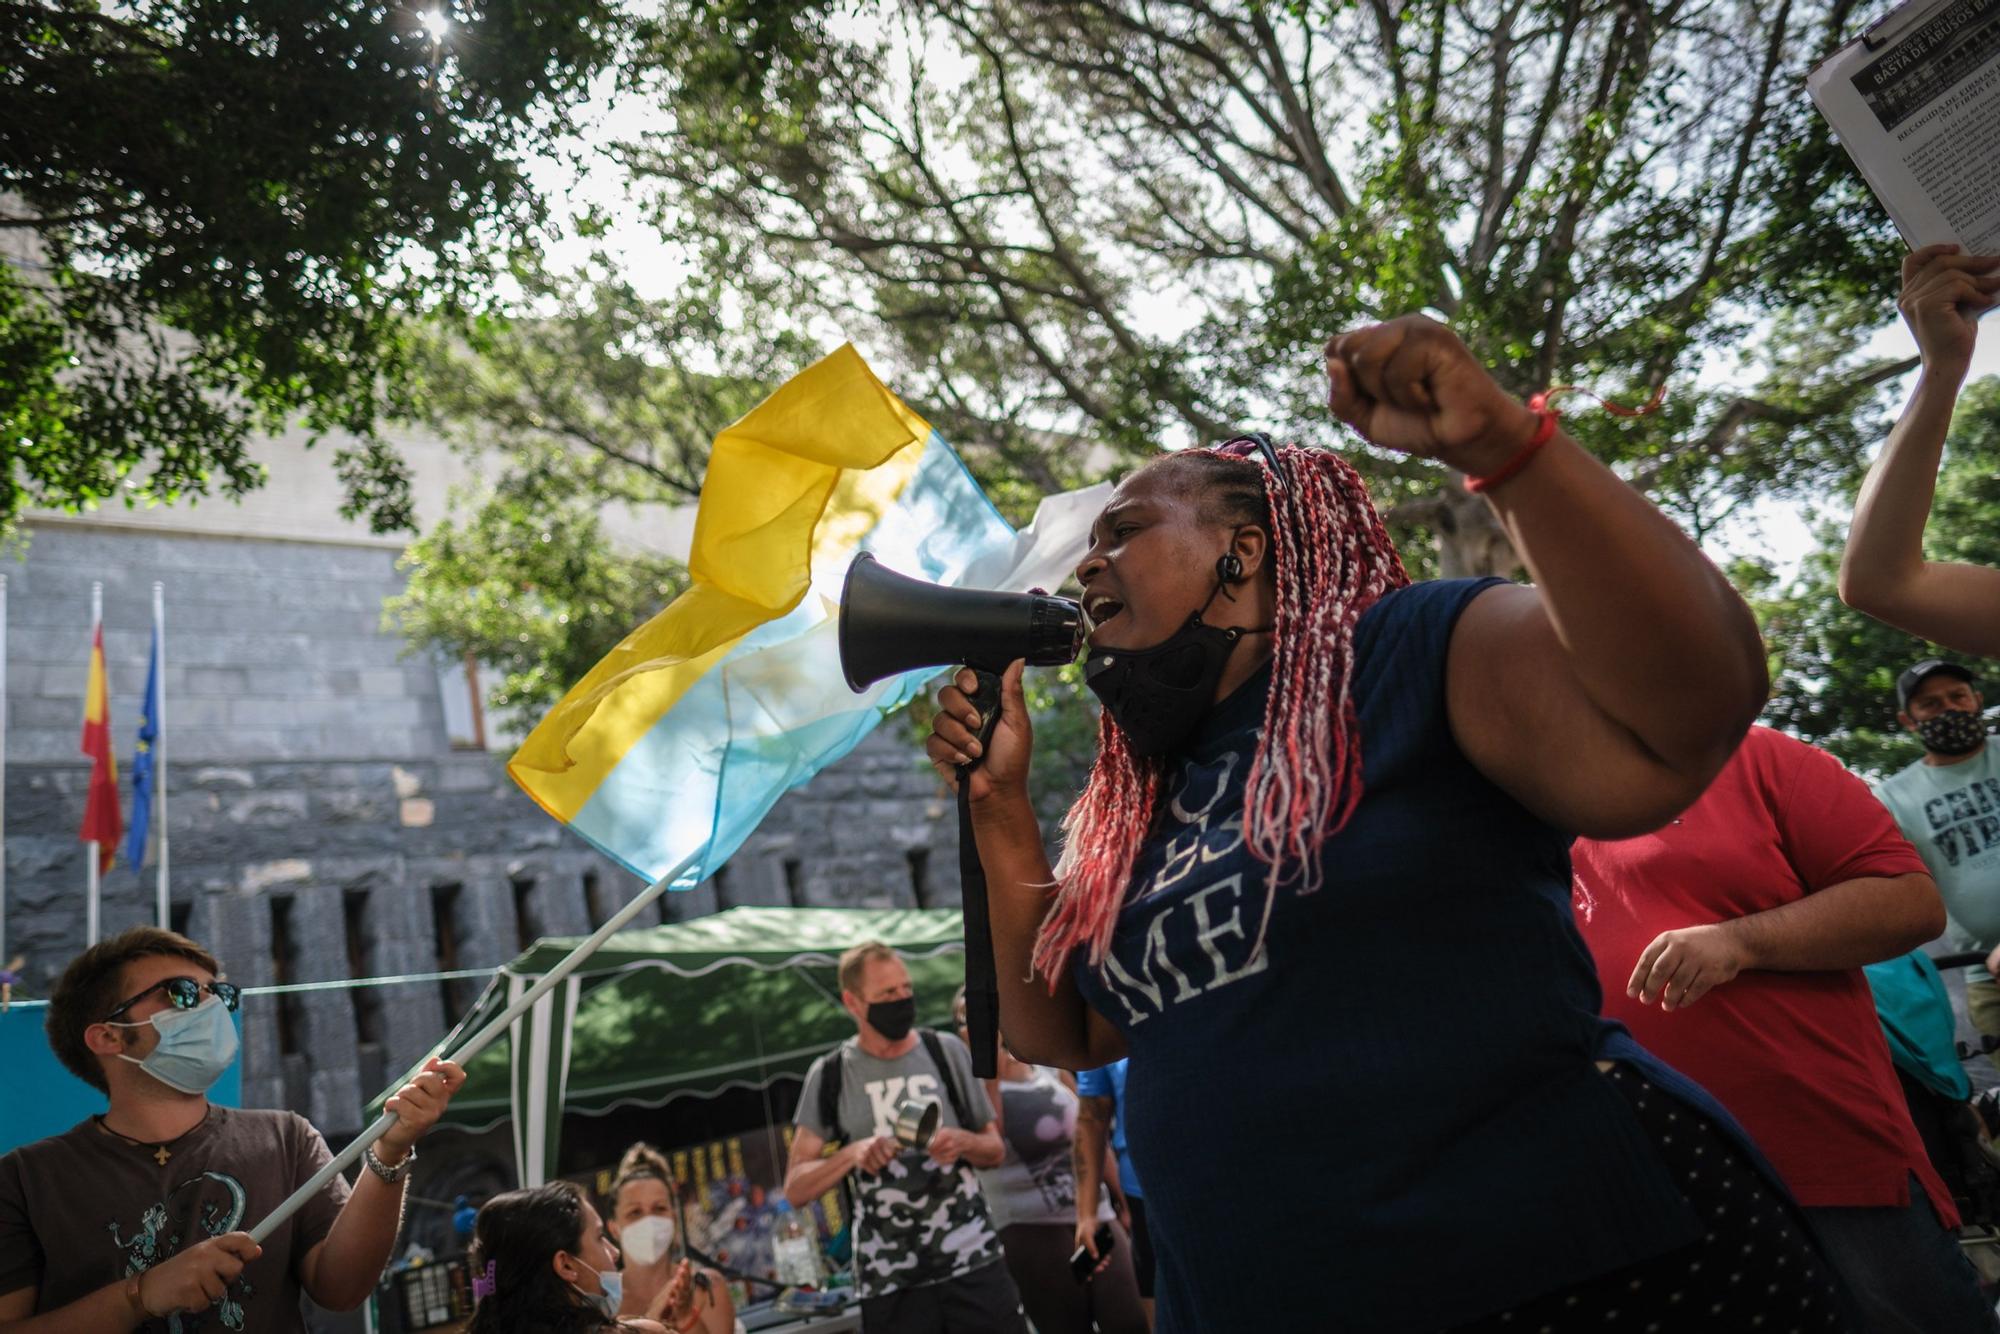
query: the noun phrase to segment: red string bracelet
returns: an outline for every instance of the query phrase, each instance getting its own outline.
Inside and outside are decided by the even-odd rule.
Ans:
[[[1527,406],[1540,417],[1538,428],[1528,442],[1511,458],[1494,472],[1479,478],[1467,477],[1464,484],[1467,491],[1477,495],[1507,480],[1526,466],[1553,435],[1556,428],[1558,412],[1548,405],[1556,395],[1568,392],[1581,392],[1594,399],[1609,413],[1624,418],[1647,416],[1661,408],[1666,394],[1666,386],[1662,382],[1647,403],[1637,407],[1629,407],[1614,403],[1576,385],[1558,385],[1537,393],[1528,399]]]
[[[1538,452],[1553,436],[1556,429],[1558,414],[1546,406],[1545,394],[1536,394],[1529,402],[1529,407],[1539,415],[1539,425],[1529,440],[1505,463],[1495,471],[1482,477],[1465,477],[1464,487],[1469,493],[1480,494],[1506,481],[1527,466]]]

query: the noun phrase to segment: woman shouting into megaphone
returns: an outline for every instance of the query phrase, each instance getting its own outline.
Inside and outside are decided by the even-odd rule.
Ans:
[[[1569,840],[1634,835],[1661,825],[1691,802],[1732,752],[1766,697],[1762,647],[1749,611],[1691,540],[1559,430],[1555,415],[1511,400],[1447,327],[1409,317],[1338,336],[1325,349],[1332,412],[1373,445],[1440,460],[1484,496],[1533,578],[1532,588],[1489,578],[1411,584],[1356,471],[1337,454],[1249,438],[1166,455],[1124,479],[1099,517],[1077,573],[1092,626],[1084,672],[1103,706],[1099,751],[1051,869],[1025,785],[1033,742],[1017,665],[1004,677],[1001,721],[981,753],[968,673],[943,691],[927,753],[951,782],[966,758],[977,848],[989,880],[1005,1041],[1023,1060],[1084,1070],[1130,1054],[1124,1115],[1156,1242],[1159,1328],[1168,1333],[1293,1327],[1310,1311],[1343,1330],[1600,1329],[1623,1308],[1640,1329],[1750,1328],[1750,1290],[1788,1318],[1771,1327],[1840,1328],[1836,1291],[1757,1157],[1718,1106],[1600,1017],[1595,968],[1570,919]]]

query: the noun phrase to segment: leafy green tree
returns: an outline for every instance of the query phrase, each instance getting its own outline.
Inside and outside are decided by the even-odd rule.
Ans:
[[[374,431],[378,421],[410,411],[409,320],[414,313],[452,310],[483,294],[498,255],[537,224],[543,211],[526,175],[529,157],[557,143],[563,120],[626,27],[610,0],[447,0],[395,7],[352,0],[133,0],[0,0],[0,440],[0,527],[29,505],[87,508],[119,495],[128,503],[243,492],[263,480],[245,445],[300,420],[316,436],[338,428],[359,439],[339,456],[351,508],[384,531],[409,525],[407,477]]]
[[[754,407],[784,377],[818,353],[803,337],[746,340],[714,292],[695,281],[668,299],[646,299],[600,255],[570,273],[553,273],[525,252],[512,265],[512,313],[491,309],[465,326],[432,326],[414,346],[416,396],[424,421],[469,452],[489,483],[453,497],[450,516],[409,548],[407,591],[389,605],[386,619],[415,645],[457,657],[469,654],[502,674],[487,703],[517,724],[530,724],[619,640],[686,587],[681,564],[614,539],[601,518],[610,506],[655,516],[697,500],[713,434]]]
[[[673,559],[616,548],[604,530],[603,505],[594,480],[580,473],[573,458],[554,448],[544,450],[539,466],[518,469],[490,489],[468,497],[463,513],[445,520],[412,544],[400,562],[409,579],[404,592],[385,603],[385,624],[404,633],[413,647],[438,650],[455,659],[468,653],[500,675],[486,702],[515,730],[524,732],[627,633],[669,603],[686,585],[685,569]]]
[[[1864,339],[1887,319],[1901,243],[1798,89],[1802,72],[1856,28],[1851,3],[1630,4],[1629,0],[1310,0],[1228,7],[1188,0],[668,0],[647,30],[626,87],[662,108],[663,127],[615,147],[662,232],[690,261],[701,309],[734,313],[700,332],[711,352],[680,363],[763,384],[809,359],[801,339],[849,329],[896,387],[956,442],[1006,512],[1023,519],[1036,497],[1178,444],[1257,424],[1323,444],[1335,437],[1321,403],[1320,341],[1342,327],[1419,307],[1450,319],[1515,392],[1577,381],[1631,402],[1668,389],[1660,415],[1638,425],[1579,410],[1571,429],[1701,536],[1755,497],[1815,498],[1846,486],[1884,426],[1877,391],[1910,363],[1865,361]],[[1359,453],[1416,570],[1448,574],[1512,570],[1516,557],[1485,511],[1434,464]],[[648,312],[629,330],[546,347],[538,378],[596,386],[602,350],[668,339],[672,323]],[[453,406],[465,420],[560,434],[585,456],[610,454],[541,405],[526,414],[492,396]],[[615,419],[626,396],[592,387],[592,401]]]
[[[465,327],[433,326],[417,347],[422,416],[427,425],[497,461],[524,486],[553,459],[564,461],[556,488],[587,485],[604,500],[640,505],[690,503],[698,497],[712,437],[823,350],[796,332],[756,340],[744,338],[713,284],[696,279],[667,299],[646,298],[600,254],[572,273],[553,272],[531,253],[517,257],[510,273],[519,291],[507,310],[489,309]]]
[[[1873,774],[1890,772],[1921,757],[1921,746],[1895,722],[1894,685],[1897,674],[1915,662],[1935,655],[1964,663],[1981,677],[1991,703],[2000,704],[2000,664],[1949,651],[1897,630],[1845,606],[1838,598],[1837,575],[1845,538],[1845,522],[1829,522],[1819,528],[1820,546],[1805,559],[1798,577],[1782,590],[1771,589],[1769,579],[1741,581],[1763,621],[1773,663],[1773,696],[1765,720],[1826,748],[1858,771]],[[2000,378],[1987,378],[1968,386],[1953,423],[1925,542],[1931,558],[2000,565]]]
[[[1312,0],[1223,6],[1195,0],[873,0],[856,4],[672,0],[652,29],[633,85],[660,101],[667,124],[621,150],[668,232],[724,282],[743,275],[780,296],[750,306],[765,327],[817,320],[863,328],[901,390],[937,420],[1003,498],[1081,480],[1104,460],[1049,440],[1089,439],[1123,460],[1253,423],[1325,443],[1320,342],[1352,324],[1420,308],[1448,318],[1517,393],[1576,380],[1633,401],[1670,389],[1662,414],[1639,426],[1579,413],[1574,430],[1699,531],[1752,495],[1806,495],[1849,481],[1864,442],[1882,430],[1873,390],[1907,364],[1862,364],[1862,339],[1888,317],[1900,243],[1798,90],[1805,70],[1856,27],[1852,4],[1574,0]],[[1375,456],[1367,465],[1395,524],[1435,539],[1441,573],[1509,571],[1516,559],[1484,508],[1424,462]],[[1732,388],[1697,388],[1697,370],[1720,370]]]

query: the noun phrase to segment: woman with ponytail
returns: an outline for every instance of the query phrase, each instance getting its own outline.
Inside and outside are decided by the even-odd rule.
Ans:
[[[989,880],[1006,1044],[1023,1060],[1084,1070],[1130,1055],[1125,1111],[1157,1250],[1158,1328],[1166,1333],[1313,1327],[1352,1331],[1841,1328],[1840,1299],[1750,1145],[1713,1101],[1600,1018],[1595,968],[1569,917],[1571,837],[1630,837],[1665,823],[1704,790],[1763,704],[1767,682],[1758,631],[1742,602],[1684,534],[1556,428],[1555,414],[1513,402],[1444,326],[1409,317],[1337,337],[1326,348],[1332,412],[1375,446],[1443,461],[1485,497],[1534,580],[1531,588],[1493,579],[1410,583],[1356,472],[1336,454],[1248,439],[1167,455],[1124,480],[1100,516],[1077,574],[1093,629],[1084,673],[1104,706],[1099,751],[1051,869],[1026,787],[1032,738],[1017,665],[1004,676],[999,726],[982,749],[966,673],[943,692],[927,753],[952,784],[967,759],[975,841]]]
[[[639,1331],[643,1334],[665,1334],[666,1326],[652,1320],[621,1318],[616,1314],[620,1297],[619,1255],[605,1234],[604,1224],[580,1187],[564,1180],[505,1193],[488,1201],[478,1212],[469,1256],[476,1304],[466,1334],[595,1334],[599,1331]]]
[[[621,1248],[624,1261],[621,1312],[651,1317],[697,1334],[731,1334],[737,1324],[733,1302],[722,1275],[711,1268],[693,1269],[686,1255],[686,1238],[680,1234],[685,1221],[670,1164],[657,1148],[643,1142],[631,1145],[620,1160],[607,1199],[606,1226],[612,1240]]]

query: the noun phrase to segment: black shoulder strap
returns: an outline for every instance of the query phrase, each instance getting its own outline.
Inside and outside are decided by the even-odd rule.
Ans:
[[[977,1133],[983,1123],[974,1124],[968,1101],[960,1087],[954,1070],[947,1058],[941,1036],[931,1029],[919,1029],[921,1039],[930,1058],[941,1074],[953,1110],[960,1127]]]
[[[826,1138],[828,1143],[844,1142],[846,1137],[842,1131],[839,1120],[839,1106],[842,1087],[844,1045],[836,1047],[821,1058],[822,1066],[819,1094],[819,1119],[828,1131]]]

